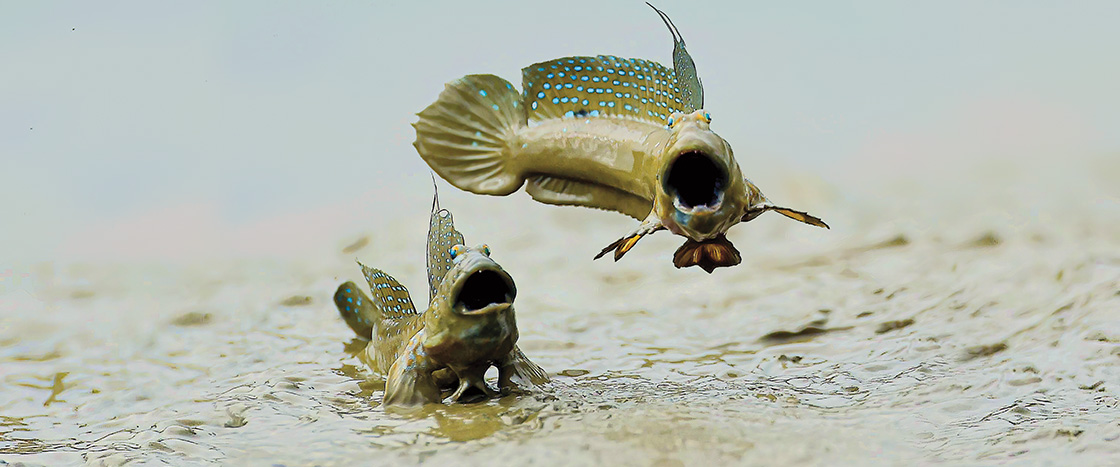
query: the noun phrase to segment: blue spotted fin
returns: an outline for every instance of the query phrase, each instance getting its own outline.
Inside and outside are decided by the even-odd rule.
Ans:
[[[534,64],[522,70],[524,104],[527,110],[528,122],[537,122],[554,118],[611,116],[632,118],[663,126],[668,116],[683,109],[685,104],[674,71],[655,62],[641,59],[599,55],[594,57],[586,56],[567,57]]]
[[[414,145],[421,157],[443,178],[459,188],[481,194],[506,195],[516,191],[523,182],[521,176],[506,166],[508,159],[508,141],[515,131],[526,124],[526,118],[520,95],[508,81],[493,75],[469,75],[448,84],[435,102],[420,112],[418,121],[413,124],[417,135]]]
[[[371,302],[375,310],[375,317],[382,319],[398,320],[418,315],[418,314],[406,288],[395,279],[382,271],[364,265],[358,262],[369,285],[372,296]]]
[[[452,266],[452,258],[450,252],[451,247],[464,244],[464,236],[455,229],[452,215],[449,210],[438,208],[438,193],[433,201],[433,207],[430,219],[429,232],[427,240],[427,270],[430,294],[429,298],[430,302],[435,296],[441,283]]]
[[[679,92],[683,107],[681,111],[685,113],[689,113],[703,108],[703,93],[702,84],[696,71],[694,62],[685,47],[685,41],[667,14],[647,2],[646,4],[655,10],[668,28],[674,40],[673,60],[675,77],[680,90]]]
[[[372,303],[353,282],[348,281],[339,286],[334,295],[334,301],[342,317],[346,323],[357,335],[366,339],[371,339],[373,330],[373,324],[376,317],[376,311]]]

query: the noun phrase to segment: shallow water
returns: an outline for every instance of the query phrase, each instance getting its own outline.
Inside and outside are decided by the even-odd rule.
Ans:
[[[713,274],[672,268],[669,257],[681,240],[665,235],[651,236],[619,263],[589,259],[600,247],[631,227],[630,221],[604,212],[538,206],[521,195],[502,199],[443,194],[469,244],[486,241],[518,284],[517,310],[523,351],[552,374],[553,382],[531,393],[469,405],[430,406],[416,414],[387,413],[379,405],[384,383],[353,355],[361,346],[338,317],[329,297],[339,281],[360,279],[353,257],[391,272],[421,296],[426,212],[411,213],[389,227],[365,233],[340,233],[333,253],[319,257],[187,263],[40,264],[7,275],[0,317],[0,460],[45,465],[127,463],[341,465],[374,458],[380,463],[461,462],[684,465],[700,461],[811,465],[882,464],[947,461],[983,464],[1022,460],[1035,464],[1111,464],[1120,456],[1120,222],[1116,193],[1102,184],[1066,184],[1067,189],[1044,200],[1023,195],[1037,186],[1028,173],[1005,183],[968,213],[952,206],[968,205],[933,186],[866,188],[893,198],[833,197],[829,188],[788,185],[773,189],[833,223],[833,231],[818,231],[772,216],[731,231],[745,263]],[[509,228],[513,214],[532,230]]]

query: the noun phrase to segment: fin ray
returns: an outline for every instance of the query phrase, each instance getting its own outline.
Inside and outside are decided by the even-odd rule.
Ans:
[[[452,266],[452,260],[449,249],[455,245],[464,244],[464,236],[455,229],[452,214],[446,209],[438,208],[438,193],[433,201],[433,210],[430,217],[429,232],[427,240],[427,270],[429,286],[429,300],[433,299],[446,275]]]
[[[377,312],[378,317],[386,319],[397,320],[418,314],[406,288],[391,276],[378,269],[368,267],[358,262],[369,285],[372,296],[370,301]]]
[[[721,234],[715,238],[701,242],[697,242],[690,239],[680,246],[674,254],[673,263],[678,268],[683,268],[691,266],[698,266],[710,274],[717,268],[734,266],[741,262],[741,254],[725,236]]]
[[[505,195],[516,191],[523,182],[522,176],[509,168],[506,163],[508,159],[507,139],[515,128],[525,125],[525,110],[521,107],[521,97],[511,84],[495,75],[469,75],[448,84],[436,101],[418,114],[419,120],[413,125],[416,132],[415,149],[435,172],[458,188],[478,194]]]
[[[631,193],[607,186],[593,183],[559,177],[541,175],[529,179],[526,190],[536,201],[549,204],[581,206],[616,211],[641,220],[647,216],[652,208],[652,201]]]
[[[500,369],[500,373],[504,370],[508,370],[509,381],[523,385],[527,383],[534,385],[541,385],[550,381],[550,379],[545,371],[539,366],[533,362],[515,345],[508,357]]]
[[[696,70],[694,62],[685,47],[683,36],[676,27],[668,15],[648,2],[645,3],[655,10],[670,32],[674,40],[673,60],[674,70],[680,90],[678,91],[683,102],[683,112],[690,112],[703,108],[703,91],[702,84]]]

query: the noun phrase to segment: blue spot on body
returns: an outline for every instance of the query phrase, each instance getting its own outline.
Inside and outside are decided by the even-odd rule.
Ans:
[[[499,106],[497,104],[493,104],[495,105],[492,105],[493,110],[499,110]]]
[[[543,98],[545,97],[545,93],[542,91],[540,92],[538,92],[537,97],[539,98]]]
[[[479,90],[479,94],[484,97],[487,96],[487,92],[484,90]]]

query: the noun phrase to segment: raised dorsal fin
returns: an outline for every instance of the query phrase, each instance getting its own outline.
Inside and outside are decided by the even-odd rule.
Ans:
[[[452,260],[449,249],[455,245],[463,244],[464,238],[462,234],[455,229],[452,215],[450,211],[440,208],[438,201],[438,191],[434,196],[427,240],[427,255],[426,262],[430,293],[429,300],[433,299],[452,264]]]
[[[647,2],[645,3],[656,11],[669,30],[674,40],[673,60],[674,70],[680,90],[680,97],[683,102],[683,112],[688,113],[703,108],[703,92],[702,85],[693,60],[686,50],[683,37],[672,22],[668,15],[651,4]]]
[[[364,276],[370,287],[372,298],[372,303],[380,318],[397,319],[418,314],[406,288],[395,279],[379,269],[371,268],[359,262]]]
[[[674,112],[683,110],[683,101],[680,96],[682,90],[676,83],[676,78],[672,70],[658,63],[642,59],[599,55],[566,57],[534,64],[523,69],[523,103],[530,123],[556,118],[624,117],[645,121],[661,126],[665,125],[666,118]]]

